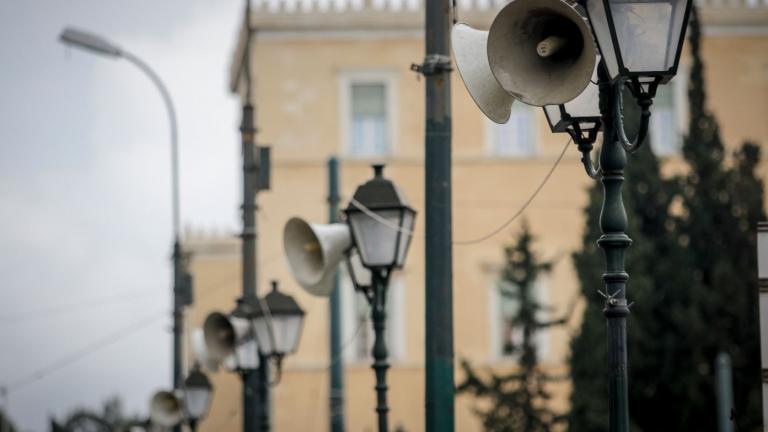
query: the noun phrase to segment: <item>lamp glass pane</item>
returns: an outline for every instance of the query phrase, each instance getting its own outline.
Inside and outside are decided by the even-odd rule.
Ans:
[[[400,221],[400,210],[396,209],[389,210],[374,210],[378,218],[376,219],[362,212],[354,212],[349,215],[349,221],[363,264],[367,267],[388,267],[394,263],[396,256],[396,244],[399,233],[398,229]]]
[[[600,53],[606,64],[610,78],[616,78],[619,74],[619,69],[617,57],[612,40],[612,37],[604,2],[606,0],[587,0],[587,8],[589,20],[600,49]]]
[[[672,67],[675,57],[677,45],[679,41],[679,30],[677,34],[678,39],[674,39],[673,26],[677,12],[676,4],[685,6],[685,0],[658,1],[646,0],[611,0],[610,6],[624,67],[631,72],[655,72],[666,71]]]
[[[237,346],[235,353],[235,359],[236,367],[242,369],[255,369],[259,367],[258,346],[256,340],[250,339]]]
[[[201,388],[187,387],[184,393],[186,408],[189,416],[195,419],[199,419],[203,417],[208,409],[211,393],[210,389],[206,388]]]
[[[349,266],[352,266],[348,270],[350,273],[350,277],[353,277],[353,282],[362,287],[371,286],[372,280],[372,272],[363,265],[359,253],[355,248],[350,255],[349,260]]]
[[[271,355],[274,351],[274,347],[272,333],[266,316],[262,316],[254,319],[254,325],[257,341],[258,339],[259,348],[262,355]]]
[[[415,213],[408,209],[404,209],[403,212],[400,235],[400,240],[398,246],[398,252],[396,265],[399,269],[403,267],[412,237],[413,230],[415,219]]]
[[[547,105],[543,107],[544,109],[545,115],[549,124],[551,131],[555,132],[562,119],[561,113],[560,112],[559,105]]]
[[[298,345],[301,333],[303,321],[303,315],[272,315],[271,326],[267,318],[263,316],[255,320],[256,331],[263,355],[282,354],[288,354],[294,352]]]
[[[758,232],[758,277],[762,279],[764,278],[768,278],[768,231],[762,230]]]

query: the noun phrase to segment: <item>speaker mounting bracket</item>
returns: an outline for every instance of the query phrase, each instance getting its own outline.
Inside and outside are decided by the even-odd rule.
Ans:
[[[426,56],[422,64],[411,64],[410,69],[413,71],[425,76],[433,76],[452,71],[451,60],[450,56],[439,54],[431,54]]]

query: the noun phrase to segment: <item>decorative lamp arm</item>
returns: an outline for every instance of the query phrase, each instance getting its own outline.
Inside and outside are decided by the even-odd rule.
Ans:
[[[582,131],[569,128],[568,131],[574,143],[576,143],[578,149],[582,155],[581,161],[588,176],[595,180],[599,180],[602,176],[602,169],[594,163],[590,155],[593,149],[593,146],[597,138],[597,133],[599,130],[599,126],[594,128],[587,134],[579,133]]]
[[[653,102],[653,95],[655,92],[655,84],[654,82],[652,91],[646,92],[642,92],[637,84],[630,87],[641,109],[639,130],[637,135],[633,141],[628,138],[624,129],[624,120],[622,90],[623,85],[615,85],[613,119],[618,141],[627,153],[635,153],[644,143],[648,133],[651,113],[650,108]]]

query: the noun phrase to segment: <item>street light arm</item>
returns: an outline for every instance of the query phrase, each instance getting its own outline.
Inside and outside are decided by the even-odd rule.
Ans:
[[[159,76],[149,65],[139,58],[129,52],[123,50],[120,55],[145,73],[155,85],[159,91],[166,107],[169,119],[170,127],[171,149],[172,191],[172,221],[175,240],[178,241],[180,237],[180,209],[178,152],[177,121],[175,108],[169,92],[167,88]]]
[[[653,102],[652,93],[644,93],[634,87],[632,92],[636,99],[641,109],[639,131],[633,142],[627,136],[624,127],[623,99],[622,94],[623,85],[616,85],[614,88],[615,93],[614,98],[614,117],[613,121],[618,140],[625,151],[629,153],[635,153],[644,143],[648,133],[651,113],[650,108]]]

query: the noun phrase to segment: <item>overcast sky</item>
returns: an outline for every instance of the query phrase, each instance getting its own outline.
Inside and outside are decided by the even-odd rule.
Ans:
[[[158,388],[170,386],[170,318],[165,313],[170,309],[170,187],[168,123],[162,100],[150,81],[131,64],[62,46],[57,39],[63,26],[74,25],[99,33],[148,62],[166,82],[178,109],[183,225],[220,230],[237,228],[239,184],[238,102],[227,90],[227,71],[242,8],[242,0],[6,0],[0,2],[0,263],[0,383],[11,387],[4,402],[21,430],[46,431],[49,414],[62,415],[78,405],[97,406],[108,396],[120,394],[131,411],[145,412],[149,394]],[[21,379],[107,337],[114,343],[34,381]],[[146,326],[126,337],[112,337],[116,332],[138,325]]]

